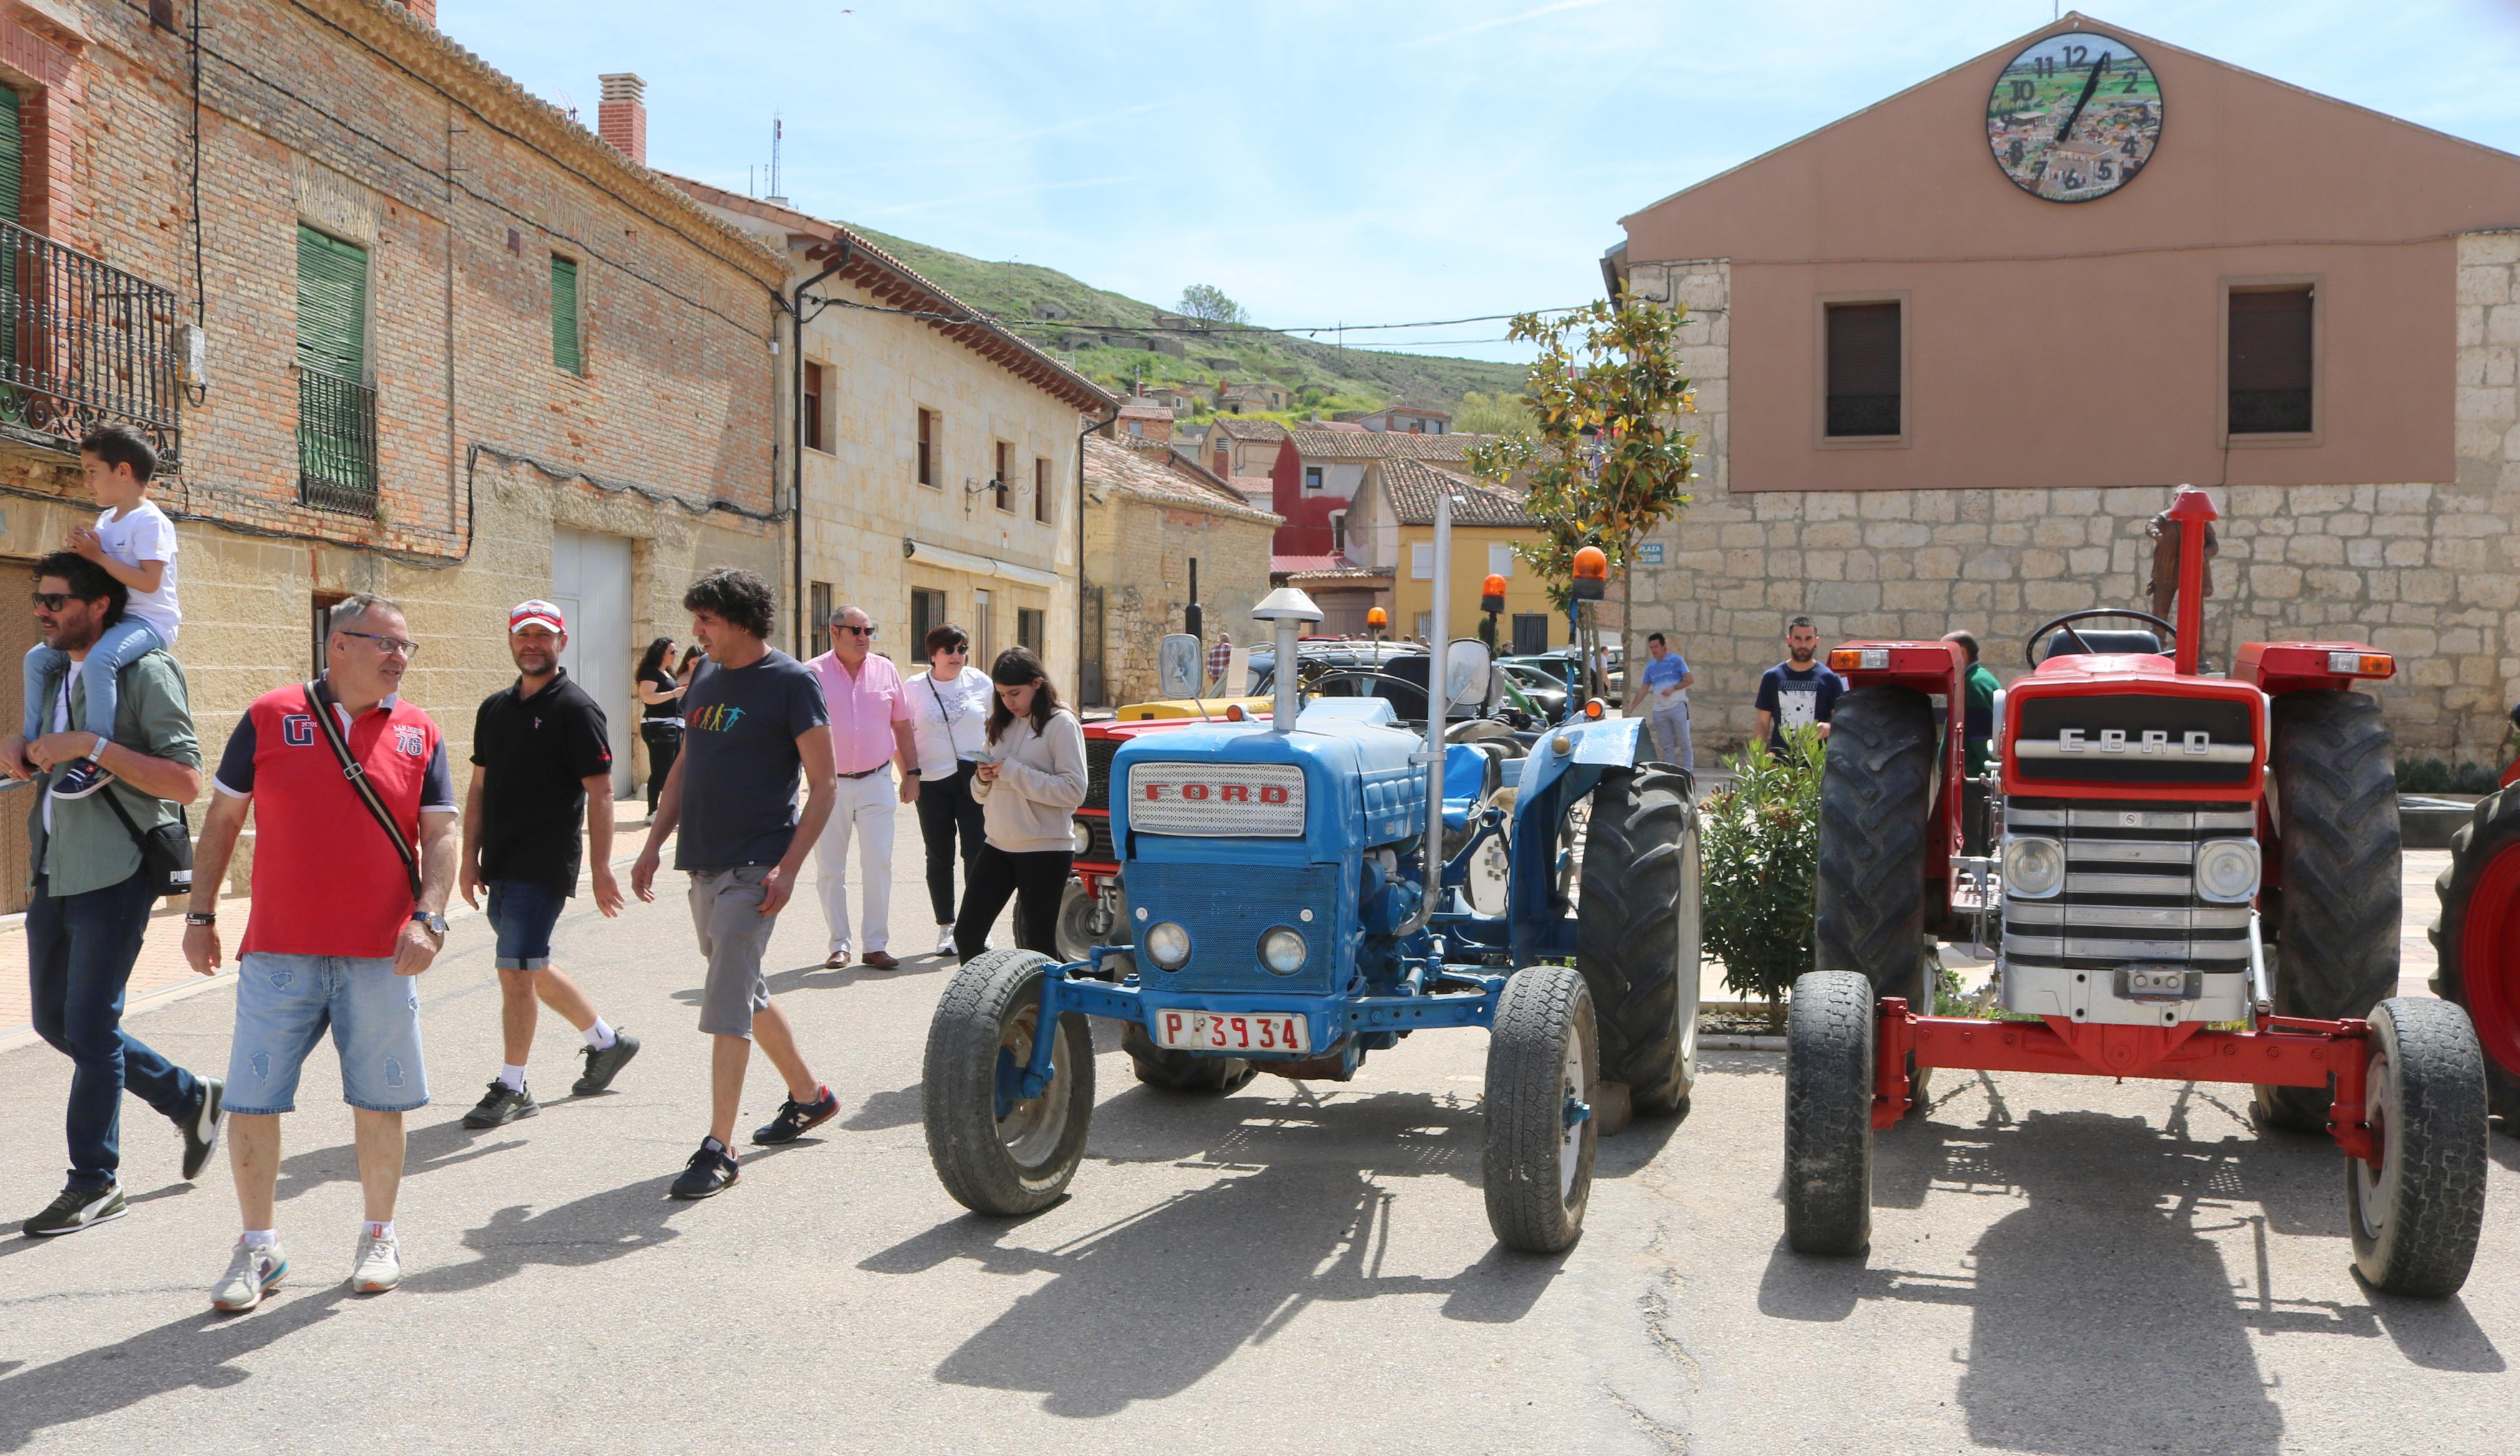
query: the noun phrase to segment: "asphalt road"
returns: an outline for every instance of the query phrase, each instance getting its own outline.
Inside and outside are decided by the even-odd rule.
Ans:
[[[1015,1225],[966,1216],[937,1187],[919,1127],[918,1058],[945,967],[924,957],[894,973],[821,971],[822,928],[809,898],[782,919],[773,984],[848,1114],[800,1145],[747,1160],[738,1188],[694,1206],[661,1196],[704,1127],[706,1041],[694,1030],[697,968],[672,877],[666,900],[607,923],[580,901],[561,929],[562,960],[649,1048],[608,1096],[553,1102],[538,1119],[477,1135],[457,1124],[499,1060],[486,926],[467,918],[422,987],[433,1106],[415,1116],[400,1223],[410,1276],[401,1292],[368,1298],[346,1293],[358,1193],[337,1075],[319,1051],[288,1129],[280,1214],[294,1280],[259,1312],[220,1319],[205,1304],[237,1228],[222,1159],[197,1187],[175,1182],[175,1140],[136,1103],[125,1118],[130,1217],[61,1241],[0,1240],[0,1451],[830,1450],[842,1451],[1273,1450],[1669,1452],[1911,1451],[2491,1452],[2520,1443],[2507,1363],[2520,1339],[2520,1140],[2499,1135],[2485,1250],[2463,1297],[2435,1305],[2372,1297],[2350,1274],[2339,1159],[2321,1143],[2255,1134],[2237,1088],[2008,1076],[1948,1080],[1928,1120],[1881,1139],[1874,1249],[1864,1261],[1806,1261],[1780,1248],[1780,1056],[1711,1054],[1690,1115],[1605,1140],[1587,1236],[1560,1259],[1508,1255],[1492,1246],[1478,1189],[1483,1035],[1420,1034],[1343,1086],[1262,1079],[1226,1100],[1189,1102],[1137,1087],[1117,1051],[1104,1052],[1089,1159],[1064,1204]],[[36,1046],[0,1054],[0,1202],[21,1217],[56,1188],[66,1063]],[[221,988],[150,1013],[135,1024],[159,1048],[204,1069],[224,1065],[232,998]],[[546,1017],[536,1085],[557,1096],[575,1072],[567,1029]],[[746,1126],[776,1106],[776,1081],[756,1069]],[[898,905],[918,904],[906,834]]]

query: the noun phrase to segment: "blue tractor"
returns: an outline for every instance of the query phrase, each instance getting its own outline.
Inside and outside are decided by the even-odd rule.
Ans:
[[[1287,673],[1269,720],[1195,726],[1130,740],[1110,766],[1110,831],[1129,889],[1126,927],[1084,959],[1063,964],[1028,950],[992,949],[961,967],[938,1004],[924,1053],[924,1126],[933,1163],[952,1197],[984,1215],[1027,1215],[1059,1199],[1082,1159],[1096,1098],[1091,1016],[1117,1020],[1139,1079],[1177,1095],[1224,1095],[1262,1072],[1343,1082],[1369,1055],[1421,1029],[1486,1026],[1484,1193],[1496,1238],[1518,1251],[1557,1252],[1581,1234],[1601,1108],[1620,1095],[1645,1115],[1681,1112],[1693,1082],[1699,977],[1699,842],[1688,773],[1642,758],[1637,721],[1589,715],[1539,735],[1518,757],[1500,753],[1496,726],[1433,713],[1424,737],[1399,726],[1387,699],[1325,699],[1306,706]],[[1445,655],[1445,690],[1458,704],[1493,690],[1485,646],[1465,639]],[[1295,633],[1321,614],[1299,590],[1281,589],[1254,613],[1278,631],[1280,661],[1293,660]],[[1480,914],[1462,887],[1497,839],[1508,847],[1503,914]]]

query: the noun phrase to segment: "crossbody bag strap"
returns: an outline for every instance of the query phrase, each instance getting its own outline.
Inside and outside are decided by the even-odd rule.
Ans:
[[[388,840],[405,868],[407,880],[415,904],[420,900],[421,877],[416,853],[374,788],[363,766],[354,758],[332,710],[333,703],[327,687],[319,680],[303,686],[308,705],[341,768],[342,773]]]

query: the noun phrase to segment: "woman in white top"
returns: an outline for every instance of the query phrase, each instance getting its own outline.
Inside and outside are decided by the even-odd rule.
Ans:
[[[984,810],[972,792],[974,773],[986,750],[986,720],[990,711],[991,686],[985,673],[968,666],[968,638],[962,628],[948,624],[929,629],[923,645],[932,668],[906,683],[913,712],[914,745],[918,754],[922,788],[916,802],[925,851],[926,881],[939,933],[938,955],[953,954],[956,912],[954,866],[958,834],[967,887],[984,842]]]
[[[1011,897],[1016,899],[1016,945],[1057,958],[1056,926],[1073,856],[1072,818],[1089,786],[1080,720],[1060,705],[1038,656],[1019,646],[1001,653],[989,672],[997,697],[987,722],[987,756],[973,775],[972,791],[985,806],[985,843],[970,872],[955,931],[959,955],[967,962],[986,948],[988,932]]]

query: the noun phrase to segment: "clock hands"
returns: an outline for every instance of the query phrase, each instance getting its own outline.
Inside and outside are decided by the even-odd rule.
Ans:
[[[2095,91],[2101,77],[2107,68],[2111,58],[2104,50],[2092,68],[2087,83],[2054,138],[2054,145],[2060,146],[2066,141]]]

